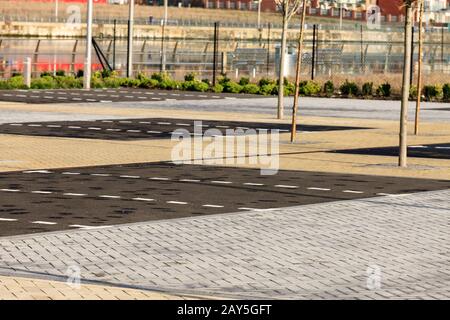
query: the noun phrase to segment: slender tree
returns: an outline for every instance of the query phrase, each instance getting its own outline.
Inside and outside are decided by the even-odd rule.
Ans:
[[[410,72],[412,49],[411,51],[412,35],[413,5],[418,0],[403,0],[406,13],[405,19],[404,42],[404,61],[403,70],[402,93],[401,108],[400,123],[399,146],[399,167],[407,167],[407,126],[408,116],[407,118],[410,86]]]
[[[421,98],[422,86],[422,74],[423,52],[423,26],[424,4],[424,0],[418,0],[419,28],[419,42],[418,65],[417,89],[416,109],[415,118],[415,135],[419,135],[419,123]]]
[[[302,0],[275,0],[276,5],[278,6],[279,10],[282,15],[282,27],[280,55],[279,68],[279,78],[278,101],[278,119],[282,119],[284,114],[284,85],[285,63],[286,56],[285,56],[287,45],[287,37],[288,25],[290,20],[300,7]]]
[[[298,47],[296,67],[296,73],[295,88],[294,101],[292,113],[291,143],[295,142],[296,135],[298,103],[299,97],[299,92],[300,80],[302,61],[303,51],[304,29],[306,12],[306,8],[307,0],[303,0],[303,3],[301,15],[300,31],[298,39]]]

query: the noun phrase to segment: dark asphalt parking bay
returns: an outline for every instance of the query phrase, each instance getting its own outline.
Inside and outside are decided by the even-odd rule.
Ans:
[[[121,165],[4,173],[0,173],[0,236],[83,228],[87,229],[118,224],[246,211],[267,209],[336,201],[383,196],[398,196],[416,192],[445,189],[450,187],[450,181],[431,180],[297,171],[281,171],[273,176],[262,176],[259,170],[238,168],[192,165],[176,165],[169,163],[149,163],[145,164]]]
[[[0,101],[19,102],[34,104],[63,103],[90,103],[113,102],[136,102],[140,101],[144,102],[159,101],[184,100],[208,100],[258,98],[265,97],[260,95],[238,94],[202,92],[196,92],[172,90],[138,89],[130,88],[121,88],[117,89],[93,89],[89,90],[77,89],[50,89],[28,90],[0,90]]]
[[[202,120],[201,123],[191,119],[155,118],[148,118],[144,119],[108,119],[92,121],[71,121],[49,122],[15,123],[9,123],[0,125],[0,134],[7,134],[75,138],[99,139],[110,140],[129,140],[152,139],[171,138],[173,132],[177,129],[185,129],[192,133],[198,132],[202,133],[209,129],[214,129],[218,130],[224,135],[228,129],[240,129],[244,131],[248,129],[263,130],[271,130],[278,129],[280,133],[289,132],[291,128],[289,124],[263,123],[231,121],[218,121]],[[366,128],[337,126],[303,125],[299,125],[297,130],[307,132],[345,130],[368,129]]]

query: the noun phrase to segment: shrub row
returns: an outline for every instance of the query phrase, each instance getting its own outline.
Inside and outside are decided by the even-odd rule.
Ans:
[[[217,83],[213,86],[208,79],[199,80],[194,73],[185,74],[184,81],[175,80],[165,73],[156,73],[148,77],[140,73],[136,78],[124,78],[118,77],[117,73],[108,71],[99,71],[92,74],[91,88],[117,88],[122,87],[155,89],[195,91],[202,92],[211,91],[217,93],[239,93],[269,95],[278,95],[279,81],[267,78],[262,78],[256,83],[251,83],[249,78],[243,77],[237,82],[233,81],[225,75],[219,78]],[[388,82],[375,87],[373,82],[368,82],[359,87],[356,83],[347,80],[337,88],[333,82],[329,80],[322,85],[315,81],[301,81],[298,94],[306,96],[324,96],[331,97],[335,95],[349,97],[361,97],[368,98],[379,97],[388,98],[392,96],[392,88]],[[31,89],[83,88],[82,69],[75,76],[65,75],[64,71],[59,71],[55,74],[43,73],[40,78],[32,79],[31,84]],[[444,100],[450,102],[450,83],[442,85],[424,85],[421,95],[428,101]],[[0,82],[0,89],[25,89],[24,78],[20,75],[16,75],[7,80]],[[284,79],[284,95],[295,95],[295,84]],[[417,99],[417,88],[413,85],[410,90],[410,99]]]

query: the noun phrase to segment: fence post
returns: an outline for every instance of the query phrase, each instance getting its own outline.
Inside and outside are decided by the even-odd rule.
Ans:
[[[227,69],[227,56],[226,52],[222,52],[221,55],[221,73],[224,74],[226,73]]]
[[[218,31],[219,24],[220,23],[216,22],[214,24],[214,41],[213,60],[213,81],[212,79],[213,87],[216,83],[216,78],[217,62],[218,44],[219,40],[218,39],[219,36]]]
[[[311,74],[311,80],[314,80],[315,74],[315,66],[316,48],[316,29],[317,27],[315,23],[313,26],[313,38],[312,51]]]
[[[25,84],[27,88],[30,88],[31,86],[31,61],[32,61],[30,57],[28,57],[25,59],[24,68],[24,74]]]

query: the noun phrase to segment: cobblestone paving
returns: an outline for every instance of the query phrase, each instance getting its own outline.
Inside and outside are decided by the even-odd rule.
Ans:
[[[13,237],[0,239],[0,273],[44,277],[52,276],[63,281],[69,265],[80,265],[83,279],[131,286],[138,288],[157,289],[169,293],[188,293],[241,298],[360,299],[437,299],[450,298],[450,190],[444,190],[392,197],[384,197],[319,204],[265,211],[259,211],[134,224],[95,230],[86,230]]]

